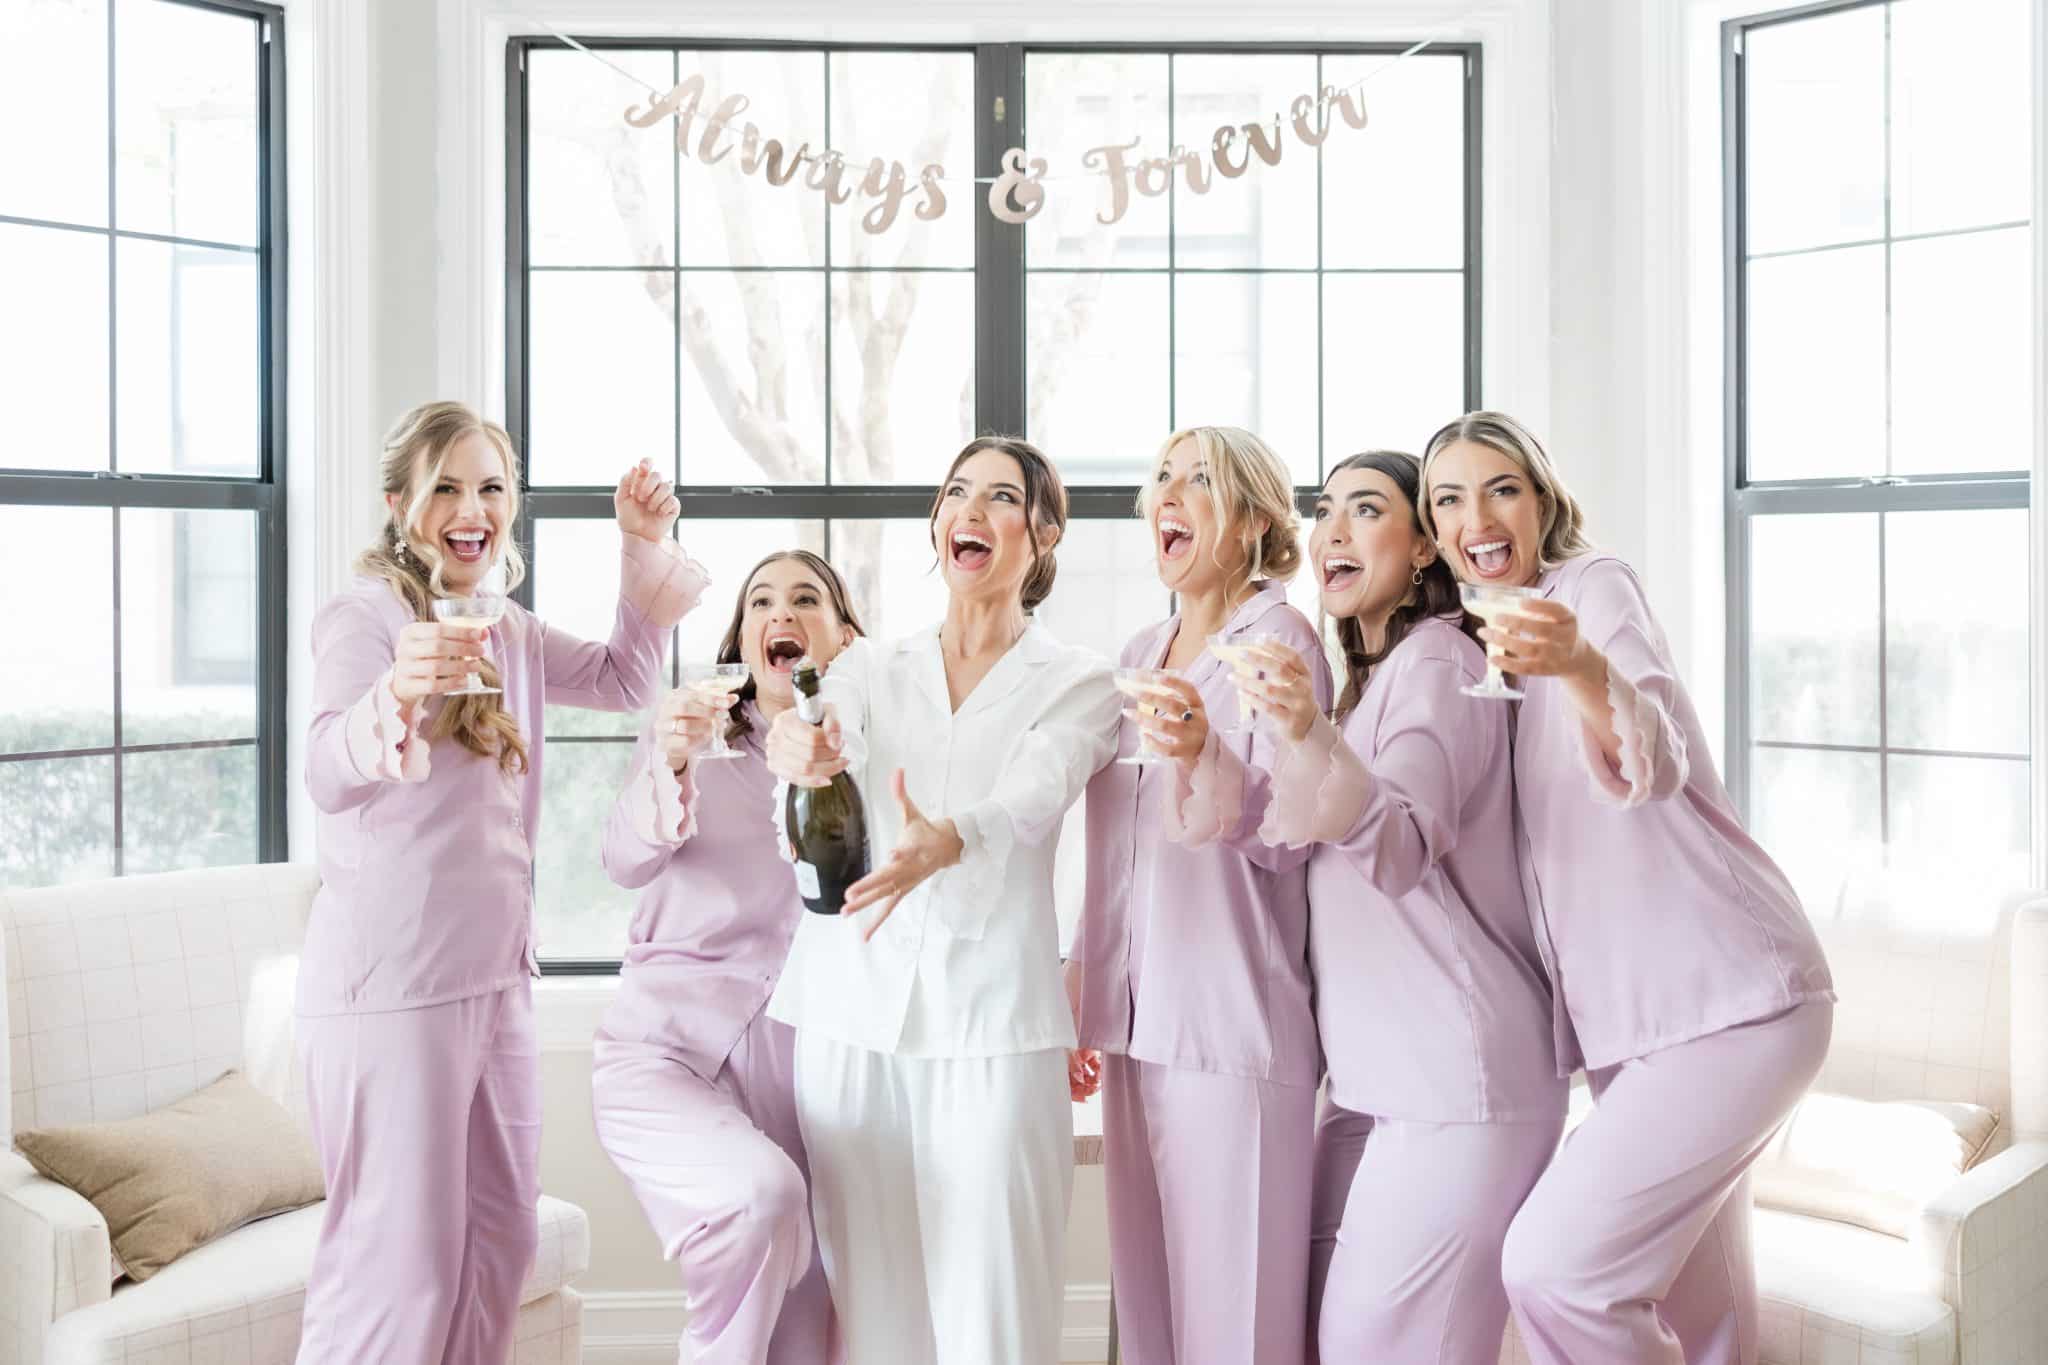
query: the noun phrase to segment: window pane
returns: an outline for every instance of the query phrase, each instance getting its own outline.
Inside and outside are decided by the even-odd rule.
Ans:
[[[1872,246],[1751,261],[1748,265],[1747,384],[1749,480],[1765,481],[1883,473],[1885,469],[1885,331],[1884,248]]]
[[[2025,286],[2030,277],[2029,234],[2025,228],[1895,243],[1892,283],[1893,472],[1903,474],[1980,472],[2023,469],[2027,465],[2033,377],[2030,298]]]
[[[831,481],[835,484],[936,483],[957,451],[974,434],[975,299],[972,273],[835,272],[832,277],[832,399],[835,412]]]
[[[113,744],[112,512],[106,509],[0,506],[0,583],[7,583],[9,647],[0,653],[0,753],[43,752]],[[61,591],[38,590],[54,583]]]
[[[1851,875],[1879,864],[1881,851],[1880,758],[1875,754],[1789,749],[1758,748],[1751,750],[1751,827],[1755,836],[1785,872],[1810,914],[1823,919],[1837,907]]]
[[[1465,267],[1464,58],[1425,52],[1397,61],[1389,54],[1332,55],[1323,59],[1323,83],[1342,88],[1370,75],[1352,97],[1368,111],[1368,128],[1356,131],[1333,113],[1334,128],[1323,147],[1323,249],[1325,266],[1405,269]]]
[[[867,634],[881,641],[912,634],[941,621],[948,599],[944,582],[938,573],[927,522],[921,518],[897,520],[834,519],[830,525],[830,561],[846,580]]]
[[[1260,434],[1289,466],[1295,484],[1312,484],[1318,480],[1317,383],[1317,283],[1314,275],[1182,275],[1175,276],[1175,429],[1189,425],[1239,425]]]
[[[0,9],[0,127],[11,131],[0,139],[0,213],[105,227],[107,206],[107,146],[108,24],[105,0],[12,0]],[[20,294],[0,289],[0,297],[19,300]],[[0,248],[0,263],[12,253]]]
[[[609,519],[545,519],[534,522],[534,611],[549,626],[586,641],[603,642],[609,638],[617,611],[622,534],[613,520]],[[548,735],[634,735],[643,717],[633,713],[614,713],[574,707],[550,706],[545,710]]]
[[[614,485],[626,468],[647,456],[662,470],[671,470],[675,443],[675,345],[672,315],[674,274],[666,272],[606,272],[598,273],[535,273],[530,278],[531,434],[526,455],[532,485]]]
[[[0,311],[0,410],[6,411],[7,437],[0,449],[0,467],[51,470],[106,469],[108,461],[108,243],[104,236],[0,223],[0,298],[8,301]]]
[[[902,161],[908,187],[891,226],[878,235],[864,230],[860,220],[884,204],[884,198],[857,193],[847,204],[829,209],[833,221],[833,265],[973,267],[975,255],[974,233],[985,190],[970,183],[975,168],[971,103],[974,80],[972,52],[836,52],[831,54],[830,145],[847,153],[852,162],[844,183],[856,189],[871,159]],[[915,217],[915,209],[927,199],[918,182],[923,166],[938,162],[957,183],[942,184],[949,211],[932,223]]]
[[[37,761],[0,762],[0,887],[25,888],[112,876],[114,872],[114,760],[110,755]]]
[[[767,182],[764,167],[751,176],[740,172],[736,150],[709,167],[695,156],[703,138],[703,117],[693,122],[691,152],[679,157],[681,224],[680,261],[690,266],[822,266],[825,262],[825,196],[804,186],[808,163],[781,188]],[[792,157],[807,144],[814,152],[825,147],[823,116],[825,64],[822,52],[685,50],[677,55],[682,80],[701,72],[706,82],[705,114],[712,112],[724,96],[745,93],[752,100],[741,122],[754,121],[764,135],[782,143],[785,157]],[[650,127],[645,135],[662,136]]]
[[[193,868],[245,864],[258,860],[257,748],[250,745],[212,749],[129,754],[122,757],[123,869],[129,875]]]
[[[1349,454],[1372,448],[1392,448],[1417,454],[1437,427],[1467,409],[1464,391],[1464,277],[1457,274],[1405,275],[1335,275],[1324,279],[1324,467]]]
[[[628,771],[633,745],[623,742],[554,743],[546,751],[541,773],[543,810],[536,852],[535,883],[537,954],[552,959],[587,957],[617,959],[622,955],[636,894],[613,885],[600,859],[604,829]]]
[[[1750,519],[1750,705],[1752,735],[1762,741],[1878,745],[1879,593],[1878,518],[1874,515],[1774,515]]]
[[[621,117],[624,110],[651,98],[645,89],[603,64],[573,50],[528,51],[528,224],[530,260],[537,265],[666,265],[673,261],[676,226],[674,120],[646,128],[634,128]],[[673,53],[606,49],[604,58],[664,92],[674,84]]]
[[[255,512],[228,510],[124,509],[121,514],[122,634],[121,693],[124,743],[140,744],[255,737],[257,724],[256,665],[258,597]]]
[[[823,275],[814,272],[760,273],[691,272],[683,275],[682,482],[689,484],[820,483],[825,472],[824,375],[825,289]]]
[[[1944,0],[1941,4],[1911,3],[1890,5],[1892,104],[1890,114],[1893,231],[1903,234],[2024,220],[2029,216],[2030,34],[2026,0]]]
[[[1168,124],[1168,58],[1158,53],[1029,53],[1026,57],[1026,126],[1021,143],[1054,170],[1071,175],[1083,169],[1083,157],[1093,148],[1138,143],[1123,153],[1127,161],[1171,152]],[[1143,196],[1132,190],[1126,212],[1113,226],[1099,221],[1112,205],[1107,181],[1072,180],[1047,184],[1043,209],[1026,224],[1027,266],[1082,268],[1161,266],[1168,264],[1169,196]]]
[[[252,17],[154,0],[138,4],[131,0],[116,11],[117,226],[128,230],[246,245],[258,242],[260,193],[258,80],[261,55],[259,22]]]
[[[1995,752],[2024,756],[2028,747],[2028,536],[2025,509],[1891,514],[1886,519],[1886,662],[1890,744],[1900,747]],[[1966,557],[1967,583],[1958,580],[1959,557]]]
[[[2013,760],[1940,758],[1896,755],[1889,760],[1891,870],[1925,885],[1929,895],[1951,905],[1971,900],[1984,901],[2021,888],[2026,882],[2029,835],[2028,764]]]
[[[1267,267],[1313,268],[1317,262],[1317,155],[1286,127],[1279,138],[1280,162],[1270,167],[1249,150],[1240,132],[1236,154],[1257,168],[1234,180],[1212,174],[1207,194],[1188,191],[1184,172],[1178,172],[1173,196],[1174,264],[1180,267]],[[1174,141],[1207,160],[1216,127],[1258,122],[1270,137],[1275,114],[1286,114],[1295,95],[1315,93],[1316,61],[1314,55],[1228,55],[1180,55],[1173,58]]]
[[[1167,275],[1035,274],[1027,279],[1028,435],[1054,459],[1068,483],[1133,483],[1142,478],[1159,441],[1170,431],[1168,283]]]
[[[123,472],[254,476],[261,471],[262,367],[259,258],[254,254],[123,238],[117,247],[118,465]]]
[[[1882,237],[1885,205],[1885,29],[1889,5],[1869,6],[1755,28],[1744,34],[1747,248],[1753,254]]]

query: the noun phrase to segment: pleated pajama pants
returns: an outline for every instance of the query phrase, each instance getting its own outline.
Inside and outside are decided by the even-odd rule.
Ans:
[[[1113,1054],[1103,1057],[1104,1151],[1112,1269],[1122,1359],[1130,1365],[1300,1365],[1305,1351],[1315,1089],[1160,1065]]]
[[[1325,1100],[1318,1120],[1309,1323],[1316,1342],[1307,1359],[1327,1365],[1495,1365],[1510,1307],[1501,1276],[1502,1245],[1511,1222],[1556,1149],[1564,1119],[1521,1123],[1443,1123],[1377,1118],[1343,1109]]]
[[[520,1290],[536,1254],[541,1110],[537,1046],[530,986],[524,982],[494,993],[417,1009],[303,1018],[297,1022],[315,1139],[327,1187],[323,1222],[307,1289],[298,1365],[501,1365],[510,1359]]]
[[[797,1109],[811,1168],[814,1222],[849,1365],[1046,1365],[1059,1359],[1066,1225],[1072,1182],[1072,1118],[1064,1049],[980,1058],[901,1057],[844,1045],[800,1029],[796,1044]]]
[[[705,1080],[656,1045],[615,1041],[600,1035],[594,1050],[593,1097],[597,1137],[636,1193],[667,1258],[677,1262],[690,1313],[684,1338],[694,1365],[822,1365],[832,1357],[832,1305],[812,1233],[806,1158],[794,1107],[793,1030],[763,1013],[756,1015],[713,1082]]]
[[[1816,1001],[1588,1074],[1597,1103],[1594,1113],[1575,1130],[1514,1219],[1504,1250],[1503,1274],[1525,1344],[1536,1365],[1753,1365],[1758,1358],[1757,1294],[1751,1250],[1748,1171],[1820,1070],[1831,1033],[1833,1006]]]

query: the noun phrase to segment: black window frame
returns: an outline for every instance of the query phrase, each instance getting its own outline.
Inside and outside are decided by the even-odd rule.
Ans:
[[[1889,18],[1893,0],[1821,0],[1724,21],[1721,30],[1724,335],[1723,466],[1726,642],[1725,767],[1728,789],[1744,819],[1751,818],[1751,752],[1755,748],[1872,754],[1879,759],[1879,838],[1891,842],[1890,756],[1987,759],[2030,763],[2031,754],[1920,748],[1890,743],[1884,563],[1889,514],[1935,511],[2025,510],[2030,504],[2029,470],[1812,479],[1754,480],[1748,470],[1747,226],[1745,37],[1754,30],[1881,5]],[[1751,725],[1751,529],[1757,518],[1802,514],[1877,514],[1878,743],[1862,744],[1754,740]],[[1895,243],[1933,237],[1963,236],[2017,225],[1993,224],[1906,235],[1893,232],[1888,155],[1882,238],[1887,260]],[[1887,295],[1886,426],[1889,441],[1891,299]],[[1797,249],[1772,255],[1831,250],[1852,243]],[[1889,79],[1884,94],[1888,146],[1891,94]]]
[[[107,14],[108,106],[108,200],[105,226],[0,214],[0,223],[98,236],[108,240],[108,469],[88,471],[55,471],[13,467],[0,454],[0,506],[108,509],[112,518],[112,742],[108,745],[0,755],[0,763],[112,757],[114,875],[125,875],[127,851],[123,804],[123,760],[127,755],[253,747],[257,764],[257,861],[268,863],[288,860],[286,697],[289,654],[286,519],[287,354],[286,37],[284,8],[261,0],[158,0],[186,8],[250,17],[256,21],[259,233],[253,248],[118,227],[117,29],[122,7],[110,3]],[[141,473],[119,469],[117,246],[124,239],[250,253],[259,260],[259,466],[254,476]],[[255,647],[256,731],[254,737],[138,744],[124,743],[121,593],[121,513],[127,511],[237,510],[255,514],[257,635]],[[185,564],[179,556],[174,590],[183,601]],[[179,674],[181,682],[207,680]]]
[[[1400,56],[1413,42],[1022,42],[1004,43],[824,42],[782,39],[534,35],[508,38],[505,56],[505,425],[522,454],[530,432],[527,186],[527,54],[534,51],[605,50],[786,50],[807,53],[874,52],[971,53],[974,61],[975,176],[999,175],[1002,151],[1027,143],[1025,61],[1031,53],[1094,53]],[[1006,223],[987,212],[979,185],[952,208],[975,216],[975,431],[1023,433],[1027,417],[1025,225]],[[924,519],[937,491],[935,484],[839,485],[824,483],[795,485],[680,485],[685,520],[822,519],[829,556],[832,521]],[[1457,54],[1463,61],[1464,93],[1464,405],[1478,407],[1481,384],[1483,50],[1479,42],[1431,42],[1429,52]],[[529,573],[514,596],[530,608],[543,565],[532,552],[536,520],[607,520],[614,514],[610,487],[532,486],[523,468],[518,541],[529,550]],[[1136,484],[1076,484],[1068,487],[1070,520],[1128,520],[1139,490]],[[1140,272],[1168,275],[1296,273],[1317,275],[1371,272],[1324,267],[1320,249],[1314,269],[1146,267]],[[615,975],[618,958],[542,958],[538,962],[545,976]],[[632,743],[631,736],[549,736],[550,742]],[[1297,507],[1308,516],[1320,486],[1296,488]],[[1317,356],[1320,385],[1323,337],[1319,328]],[[1007,116],[1000,123],[993,113],[999,100]],[[828,376],[832,330],[826,329]]]

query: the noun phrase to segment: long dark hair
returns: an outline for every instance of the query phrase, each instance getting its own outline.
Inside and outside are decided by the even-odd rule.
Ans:
[[[742,663],[740,640],[746,612],[746,605],[757,575],[768,565],[783,561],[798,561],[819,577],[840,623],[852,629],[857,637],[865,634],[856,614],[846,585],[840,574],[824,558],[808,550],[794,549],[770,553],[755,564],[742,581],[731,620],[719,646],[717,663]],[[728,743],[736,742],[752,731],[744,706],[758,695],[755,681],[750,674],[738,691],[726,735]]]
[[[1380,648],[1368,650],[1360,621],[1355,617],[1342,617],[1336,621],[1336,634],[1345,665],[1346,679],[1332,717],[1340,724],[1358,704],[1374,667],[1391,653],[1418,621],[1434,616],[1451,616],[1468,634],[1471,628],[1463,613],[1457,581],[1440,555],[1420,571],[1420,581],[1391,613]],[[1417,458],[1402,451],[1373,450],[1346,457],[1329,470],[1324,486],[1339,472],[1352,469],[1376,471],[1391,480],[1406,498],[1412,523],[1418,532],[1425,531],[1419,510],[1421,465]]]
[[[1017,461],[1023,476],[1025,516],[1033,561],[1022,587],[1022,607],[1027,614],[1033,612],[1051,593],[1057,573],[1056,547],[1041,549],[1038,536],[1042,527],[1051,526],[1063,536],[1068,517],[1067,496],[1062,480],[1047,456],[1030,442],[1012,436],[990,435],[974,438],[957,454],[940,483],[927,520],[934,553],[940,553],[936,538],[936,521],[948,487],[964,462],[981,451],[994,450],[1008,455]]]

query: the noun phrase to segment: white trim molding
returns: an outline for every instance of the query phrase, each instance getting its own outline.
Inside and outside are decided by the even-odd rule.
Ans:
[[[586,1365],[676,1365],[679,1336],[686,1320],[685,1298],[681,1290],[581,1292],[584,1303],[584,1331],[583,1360]],[[1077,1283],[1066,1286],[1060,1358],[1063,1365],[1107,1361],[1110,1286],[1104,1283]]]
[[[2033,887],[2048,892],[2048,16],[2038,4],[2034,7],[2032,40],[2033,142],[2032,217],[2034,354],[2033,377],[2034,415],[2034,456],[2030,487],[2031,561],[2030,581],[2032,860]]]

